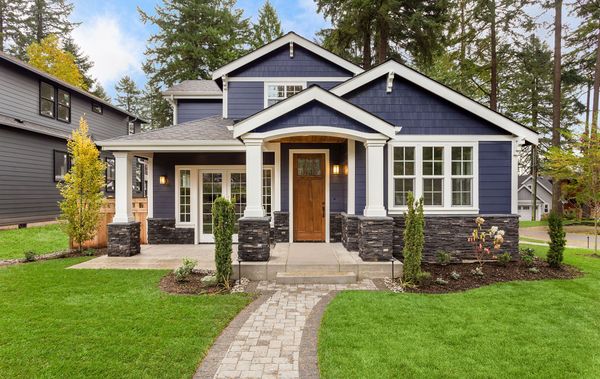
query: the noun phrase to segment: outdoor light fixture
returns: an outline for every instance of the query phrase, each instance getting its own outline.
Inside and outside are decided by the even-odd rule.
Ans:
[[[338,164],[334,164],[332,167],[333,176],[334,175],[339,175],[340,173],[340,166]]]
[[[167,176],[163,175],[162,174],[159,178],[159,183],[162,185],[166,185],[168,183]]]
[[[344,175],[348,176],[346,175],[348,175],[349,171],[348,165],[344,165]]]

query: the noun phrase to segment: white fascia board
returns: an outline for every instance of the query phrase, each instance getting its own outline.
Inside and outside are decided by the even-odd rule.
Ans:
[[[388,61],[329,90],[337,96],[342,96],[376,79],[388,74],[392,71],[397,75],[433,93],[470,112],[509,132],[514,135],[520,137],[537,146],[539,138],[539,134],[486,107],[471,99],[431,79],[420,73],[394,61]]]
[[[272,106],[234,125],[234,138],[238,138],[243,135],[250,132],[266,123],[286,114],[314,100],[328,106],[390,138],[394,137],[396,133],[394,126],[383,120],[340,98],[317,86],[314,86],[306,90]]]
[[[236,140],[225,140],[227,141],[211,140],[206,141],[164,140],[149,141],[101,141],[97,144],[104,150],[115,151],[224,151],[244,151],[245,147],[240,141]]]
[[[261,140],[268,140],[276,138],[300,136],[312,135],[331,136],[345,138],[352,137],[351,139],[362,142],[373,141],[379,141],[385,144],[388,140],[388,137],[378,133],[366,133],[344,128],[324,126],[304,126],[300,127],[296,127],[284,128],[262,133],[247,133],[241,139],[248,140],[256,139]]]
[[[172,99],[170,98],[177,99],[222,99],[223,95],[197,93],[189,92],[179,92],[175,93],[170,93],[162,96],[166,99]]]
[[[350,77],[303,77],[297,77],[232,77],[228,78],[228,82],[293,82],[297,81],[310,82],[343,82],[352,78]]]
[[[216,80],[229,73],[275,50],[292,42],[345,69],[356,75],[365,71],[358,66],[332,53],[318,45],[292,32],[291,32],[278,39],[224,66],[213,72],[212,79]]]

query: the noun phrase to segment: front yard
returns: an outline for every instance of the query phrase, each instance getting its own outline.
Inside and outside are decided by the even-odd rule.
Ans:
[[[392,378],[397,377],[557,377],[600,377],[600,259],[589,256],[589,250],[566,249],[565,262],[574,265],[585,271],[585,277],[573,280],[553,280],[534,282],[517,282],[498,284],[465,292],[441,295],[399,294],[380,292],[341,292],[329,306],[324,316],[319,336],[319,367],[324,378],[358,377]],[[546,247],[532,246],[540,255],[545,253]]]
[[[31,251],[37,255],[42,254],[68,250],[68,237],[58,224],[50,224],[50,225],[30,227],[21,229],[0,230],[0,260],[16,258],[23,258],[26,252]]]
[[[147,270],[70,270],[66,268],[86,258],[69,258],[4,267],[0,269],[0,375],[5,378],[20,377],[129,377],[133,378],[150,377],[190,378],[198,364],[220,332],[239,311],[251,301],[250,297],[243,295],[195,296],[168,295],[158,290],[158,282],[165,272]]]

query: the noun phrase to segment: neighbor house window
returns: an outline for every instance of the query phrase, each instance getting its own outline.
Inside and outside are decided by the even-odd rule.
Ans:
[[[135,124],[133,122],[129,122],[128,125],[128,135],[132,135],[135,134]]]
[[[306,85],[302,83],[296,83],[292,84],[267,84],[266,89],[265,108],[275,104],[291,96],[300,92],[304,89]]]
[[[272,210],[272,169],[263,169],[263,205],[267,216],[271,216]]]
[[[54,151],[54,181],[57,182],[64,180],[65,174],[69,171],[71,164],[70,156],[67,152],[61,151]]]
[[[108,158],[107,156],[106,161],[106,185],[105,192],[108,193],[114,193],[115,189],[115,159],[113,158]]]
[[[57,94],[57,119],[64,122],[70,122],[71,116],[71,97],[70,93],[61,89],[58,89]]]
[[[179,223],[187,223],[191,222],[191,170],[181,170],[179,177]]]
[[[143,158],[136,157],[135,176],[134,191],[136,195],[146,197],[147,195],[147,160]]]
[[[473,163],[473,147],[458,147],[452,147],[452,171],[451,175],[452,185],[452,206],[471,206],[472,204]]]
[[[423,187],[423,197],[424,205],[429,206],[443,206],[443,200],[444,168],[444,147],[431,147],[427,146],[422,148],[422,165]]]
[[[96,102],[92,102],[92,111],[95,113],[99,114],[103,114],[103,108],[102,104]]]
[[[40,114],[47,117],[54,118],[55,114],[55,101],[56,103],[55,87],[49,84],[44,82],[40,82]]]
[[[407,198],[409,191],[414,193],[415,171],[415,147],[399,147],[394,149],[393,156],[393,161],[394,201],[394,205],[399,206],[405,206],[407,203]]]

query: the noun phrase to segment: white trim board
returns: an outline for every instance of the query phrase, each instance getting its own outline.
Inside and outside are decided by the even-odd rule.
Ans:
[[[228,82],[263,82],[267,81],[274,82],[292,82],[296,81],[311,82],[343,82],[348,80],[353,77],[311,77],[299,76],[297,77],[232,77],[228,78]]]
[[[534,145],[538,144],[539,134],[533,131],[473,100],[439,83],[432,79],[393,60],[389,60],[331,89],[331,92],[338,96],[342,96],[368,83],[392,72],[397,75],[430,92],[441,97],[462,108],[494,124],[516,136],[523,138]]]
[[[283,46],[289,45],[291,43],[296,44],[337,65],[351,72],[356,75],[365,71],[358,66],[334,54],[320,46],[292,32],[283,36],[224,66],[213,72],[212,80],[220,79],[224,75],[226,75],[235,70],[242,67],[267,54]]]
[[[305,126],[303,127],[295,127],[279,129],[267,132],[259,133],[249,133],[243,136],[244,139],[258,139],[267,141],[273,139],[285,137],[302,136],[331,136],[356,140],[361,142],[372,141],[380,141],[384,142],[388,139],[381,134],[375,133],[368,133],[360,132],[349,129],[335,127],[321,126]]]

